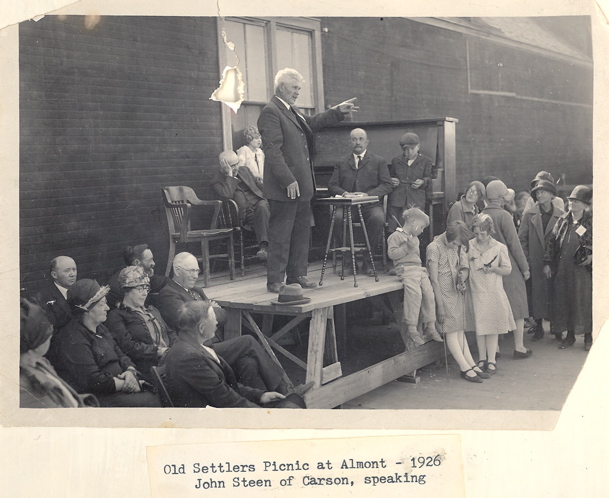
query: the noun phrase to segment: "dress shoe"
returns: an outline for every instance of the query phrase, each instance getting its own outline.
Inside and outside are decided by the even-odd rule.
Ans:
[[[497,371],[496,363],[487,361],[487,365],[486,372],[487,373],[490,375],[494,375]]]
[[[559,347],[559,349],[565,349],[570,347],[574,345],[575,341],[575,338],[571,338],[567,337],[561,343]]]
[[[592,344],[592,340],[590,340],[586,339],[584,343],[584,347],[585,351],[590,351]]]
[[[261,261],[266,261],[268,256],[268,254],[266,248],[262,247],[261,247],[259,251],[256,253],[256,257]]]
[[[415,345],[416,346],[421,346],[425,344],[425,342],[418,330],[416,326],[408,326],[407,329],[407,335],[411,338]]]
[[[461,371],[460,374],[461,378],[469,382],[476,383],[482,383],[482,378],[477,374],[472,376],[468,376],[466,372],[474,371],[472,372],[477,373],[472,369],[474,368],[471,368],[465,371]]]
[[[528,349],[527,348],[526,352],[521,352],[517,350],[514,350],[513,357],[515,359],[524,359],[529,358],[532,354],[532,350]]]
[[[533,338],[532,336],[532,341],[536,341],[534,342],[541,340],[544,336],[544,332],[542,328],[538,328],[535,332]]]
[[[272,283],[267,283],[267,291],[273,293],[278,294],[284,284],[281,282],[274,282]]]
[[[487,379],[491,378],[491,374],[487,372],[485,372],[481,370],[479,372],[474,369],[479,367],[473,367],[474,371],[480,379]]]
[[[288,280],[286,281],[287,285],[296,283],[300,285],[303,289],[310,289],[315,288],[317,287],[317,283],[308,281],[307,277],[302,276],[292,280]]]

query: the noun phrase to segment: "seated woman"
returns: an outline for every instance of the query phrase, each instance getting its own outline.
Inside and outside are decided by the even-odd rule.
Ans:
[[[252,173],[260,187],[261,187],[263,179],[265,155],[261,148],[262,144],[261,136],[258,130],[255,126],[250,126],[244,130],[244,136],[247,144],[237,150],[237,154],[244,164]]]
[[[48,351],[53,331],[53,327],[46,316],[42,307],[22,298],[20,305],[21,312],[20,321],[20,408],[30,408],[95,407],[100,405],[94,395],[87,394],[79,394],[57,375],[53,367],[44,356]]]
[[[156,394],[142,390],[146,383],[138,379],[135,366],[131,360],[120,348],[108,330],[103,324],[106,320],[108,308],[105,298],[109,291],[109,286],[101,288],[95,280],[83,279],[73,284],[68,291],[68,301],[75,317],[71,322],[59,331],[52,344],[51,358],[58,374],[80,393],[91,392],[97,396],[101,406],[133,406],[160,407],[160,401]]]
[[[122,302],[117,307],[108,313],[107,326],[120,348],[133,362],[139,372],[147,375],[152,367],[161,364],[165,354],[175,339],[175,334],[166,324],[157,309],[152,306],[145,307],[145,303],[150,289],[150,280],[141,267],[135,266],[129,266],[120,271],[118,280],[123,296]]]
[[[169,393],[176,407],[202,407],[211,406],[219,408],[228,408],[232,407],[253,408],[275,401],[284,399],[284,395],[277,392],[269,392],[238,383],[232,370],[226,361],[211,348],[204,344],[209,344],[215,333],[216,327],[216,319],[214,309],[209,301],[192,301],[184,304],[178,320],[179,332],[177,340],[167,354],[166,363],[166,382]]]

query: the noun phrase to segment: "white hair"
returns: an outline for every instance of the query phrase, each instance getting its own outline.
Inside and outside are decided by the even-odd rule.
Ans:
[[[192,258],[196,261],[197,261],[195,256],[188,252],[181,252],[176,255],[173,260],[172,266],[175,274],[176,267],[181,267],[183,263],[185,263],[188,259]]]
[[[304,78],[299,72],[294,69],[289,68],[285,68],[277,72],[275,76],[274,83],[274,90],[276,93],[281,83],[293,80],[300,82],[304,82]]]

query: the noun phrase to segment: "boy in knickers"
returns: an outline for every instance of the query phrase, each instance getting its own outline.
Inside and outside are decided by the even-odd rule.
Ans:
[[[429,224],[429,218],[424,212],[417,208],[410,208],[403,211],[404,224],[388,237],[388,255],[394,263],[396,274],[403,284],[404,290],[404,305],[403,323],[407,328],[407,334],[417,346],[424,344],[424,339],[416,328],[420,317],[426,334],[438,342],[444,342],[435,327],[436,317],[434,292],[426,268],[422,266],[420,255],[418,237]]]

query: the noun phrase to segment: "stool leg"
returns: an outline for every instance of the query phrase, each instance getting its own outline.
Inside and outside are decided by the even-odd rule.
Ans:
[[[352,218],[351,207],[347,208],[347,213],[349,229],[350,241],[351,257],[353,269],[354,287],[358,287],[356,275],[357,271],[356,264],[356,257],[354,243],[353,225]]]
[[[332,210],[332,214],[330,228],[328,237],[324,256],[319,284],[319,286],[323,286],[323,280],[326,267],[327,263],[328,253],[330,248],[331,242],[333,235],[333,231],[335,222],[334,217],[336,210],[336,205],[334,205]]]
[[[357,206],[364,237],[369,258],[370,259],[376,282],[378,282],[379,278],[377,272],[374,261],[374,258],[372,253],[369,239],[364,219],[362,212],[361,205]]]

